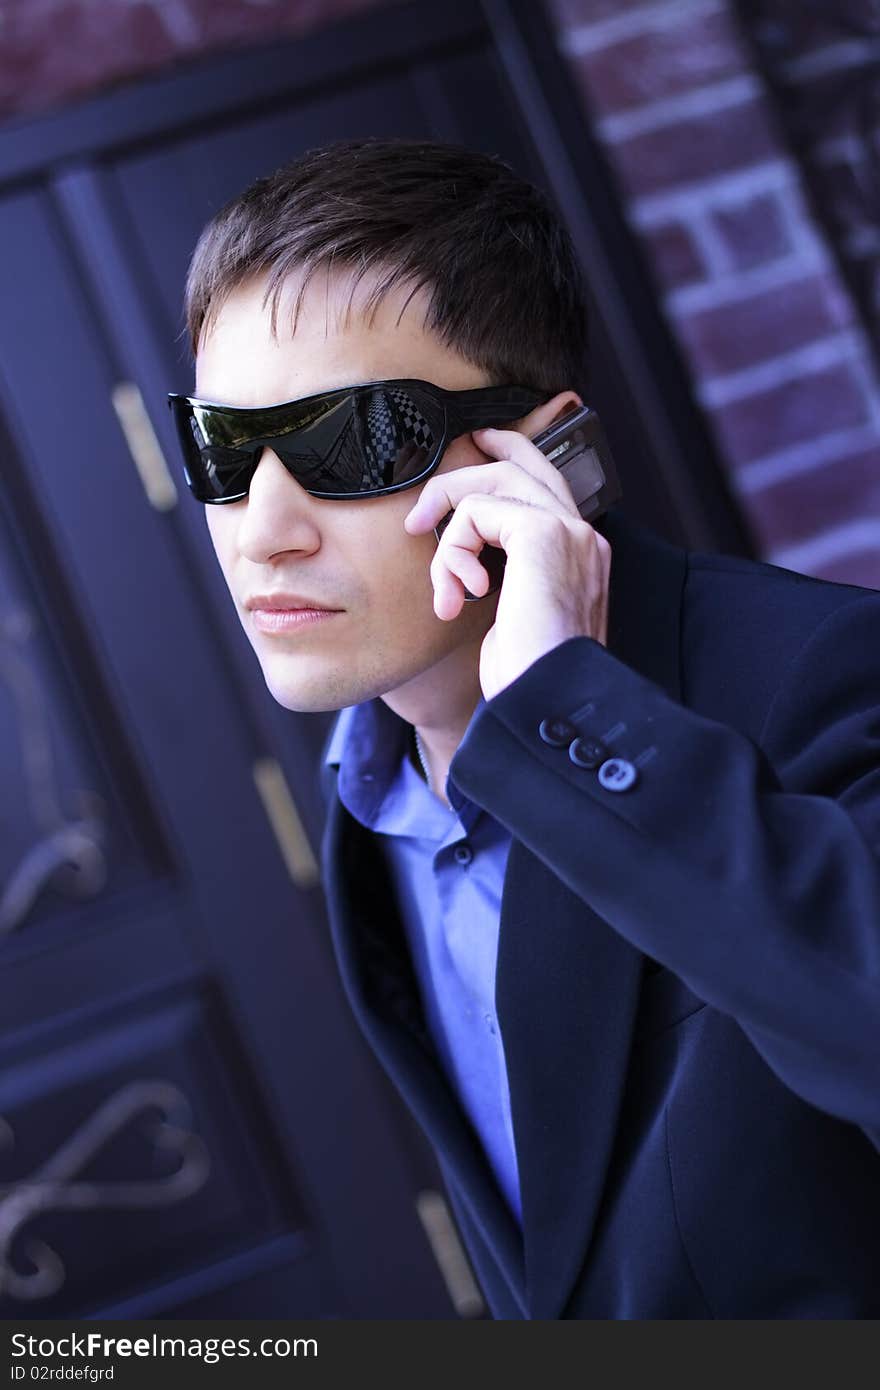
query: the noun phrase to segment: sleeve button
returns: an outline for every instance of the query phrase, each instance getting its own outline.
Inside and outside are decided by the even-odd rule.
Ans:
[[[638,777],[637,770],[631,762],[618,758],[612,758],[602,763],[598,773],[598,781],[605,789],[615,792],[624,792],[634,785]]]
[[[604,745],[596,739],[584,738],[576,738],[569,746],[569,757],[573,763],[580,767],[590,769],[597,767],[607,758],[607,751]]]
[[[567,720],[560,718],[547,718],[541,721],[538,732],[544,742],[553,747],[565,747],[577,734],[577,729]]]

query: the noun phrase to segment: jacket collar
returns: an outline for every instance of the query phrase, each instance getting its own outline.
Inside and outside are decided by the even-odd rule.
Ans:
[[[638,672],[662,687],[671,698],[681,702],[680,643],[681,602],[687,567],[687,552],[628,518],[615,506],[595,522],[595,528],[609,540],[612,550],[608,650]]]

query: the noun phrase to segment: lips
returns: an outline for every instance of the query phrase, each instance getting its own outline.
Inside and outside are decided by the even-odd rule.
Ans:
[[[284,611],[305,610],[337,612],[342,610],[337,609],[321,600],[296,594],[276,592],[271,594],[253,594],[245,600],[245,607],[252,610],[258,609],[273,611]]]
[[[340,610],[309,609],[268,610],[257,608],[253,610],[252,623],[256,630],[268,634],[291,634],[326,623],[332,616],[340,616]]]

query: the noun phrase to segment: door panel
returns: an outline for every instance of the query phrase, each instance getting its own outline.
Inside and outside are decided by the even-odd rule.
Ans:
[[[3,1316],[217,1317],[479,1317],[479,1299],[445,1284],[421,1221],[443,1184],[434,1158],[355,1026],[335,970],[316,858],[324,816],[316,764],[334,713],[292,714],[270,698],[214,557],[203,513],[183,489],[164,393],[191,387],[193,370],[180,316],[186,267],[203,223],[234,193],[316,143],[364,133],[449,138],[499,154],[552,193],[575,233],[595,303],[596,395],[637,512],[674,522],[660,475],[651,475],[650,368],[638,391],[632,316],[647,312],[642,290],[626,299],[623,269],[596,258],[584,211],[611,207],[614,193],[600,179],[579,181],[566,144],[586,149],[586,131],[557,103],[565,78],[537,6],[452,0],[446,6],[405,5],[352,20],[311,38],[214,58],[88,101],[73,111],[0,130],[0,820],[0,897],[8,930],[0,934],[0,1306]],[[625,234],[605,235],[625,260]]]
[[[0,207],[3,246],[0,299],[16,308],[0,322],[0,409],[16,448],[4,456],[4,521],[28,556],[29,582],[4,548],[4,630],[27,608],[52,615],[35,646],[15,710],[7,693],[2,762],[19,771],[5,785],[4,813],[13,828],[4,847],[4,883],[47,827],[24,809],[23,733],[42,702],[56,711],[57,779],[69,819],[85,805],[108,826],[104,873],[87,898],[71,903],[50,888],[4,939],[0,998],[4,1184],[36,1183],[49,1207],[16,1224],[1,1266],[5,1299],[31,1314],[74,1315],[178,1278],[183,1270],[225,1262],[227,1284],[236,1278],[235,1249],[246,1268],[261,1240],[281,1252],[293,1270],[299,1257],[322,1261],[326,1316],[442,1316],[452,1308],[415,1208],[418,1174],[384,1113],[393,1098],[353,1024],[332,966],[318,880],[295,882],[270,826],[256,771],[267,764],[212,623],[207,623],[173,513],[149,506],[111,403],[115,358],[47,193],[9,195]],[[75,719],[71,687],[89,693],[93,715],[110,706],[116,717],[98,725],[100,761]],[[76,1194],[96,1174],[108,1187],[134,1185],[142,1197],[119,1210]],[[199,1159],[190,1175],[179,1151],[143,1136],[184,1130]],[[179,1196],[162,1213],[149,1202],[181,1164]],[[375,1279],[375,1250],[391,1252],[381,1279]],[[105,1022],[106,1013],[125,1005],[124,1027]],[[187,985],[186,1005],[170,1006],[171,993]],[[43,1280],[26,1282],[33,1251]],[[208,994],[223,1001],[211,1010],[198,1002]],[[211,1171],[188,1191],[203,1163]]]
[[[312,147],[356,134],[426,136],[430,133],[414,82],[405,73],[382,82],[364,73],[362,80],[336,93],[301,102],[292,91],[286,109],[214,126],[188,138],[176,139],[114,163],[112,172],[133,244],[149,272],[151,297],[164,311],[163,329],[169,346],[181,328],[182,291],[189,258],[201,230],[208,218],[256,177],[268,173]],[[184,341],[176,365],[184,374],[184,386],[192,371],[192,361]]]
[[[143,995],[123,1011],[43,1034],[38,1052],[28,1047],[17,1061],[7,1056],[0,1088],[0,1103],[9,1150],[4,1181],[22,1181],[40,1173],[41,1182],[20,1195],[15,1220],[5,1223],[7,1269],[0,1316],[15,1317],[24,1306],[51,1317],[70,1308],[70,1281],[74,1277],[81,1311],[101,1307],[128,1285],[149,1284],[211,1264],[284,1233],[296,1238],[304,1256],[313,1242],[305,1209],[292,1175],[279,1163],[273,1133],[256,1104],[257,1092],[234,1031],[216,1000],[195,989]],[[45,1136],[65,1136],[46,1164]],[[92,1232],[87,1244],[79,1238],[85,1221]]]

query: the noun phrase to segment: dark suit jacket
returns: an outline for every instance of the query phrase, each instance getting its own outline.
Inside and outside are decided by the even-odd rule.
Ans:
[[[512,833],[501,911],[496,1000],[507,1060],[523,1205],[523,1233],[506,1207],[475,1134],[444,1077],[426,1029],[390,881],[372,836],[347,813],[330,784],[322,861],[334,946],[345,989],[361,1028],[432,1144],[477,1275],[495,1318],[853,1318],[880,1313],[880,593],[803,577],[770,565],[679,550],[612,510],[598,524],[613,546],[609,645],[572,637],[539,659],[475,715],[450,767],[454,782]],[[571,759],[564,721],[574,738],[598,739],[638,768],[638,781],[621,793]],[[563,721],[562,738],[546,743],[538,729],[545,720]]]

